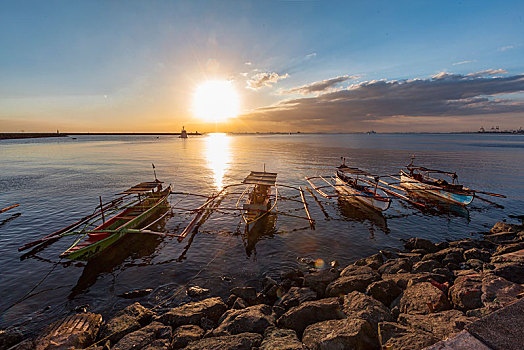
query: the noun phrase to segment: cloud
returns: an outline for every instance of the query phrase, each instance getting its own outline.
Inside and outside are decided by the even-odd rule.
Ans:
[[[474,62],[473,60],[464,60],[466,61],[462,61],[451,64],[453,65],[459,65],[466,64]]]
[[[502,69],[489,69],[485,70],[467,74],[468,77],[479,77],[492,75],[503,74],[509,73],[506,70]]]
[[[269,87],[276,83],[280,80],[288,78],[289,74],[280,75],[274,72],[266,72],[260,73],[253,75],[250,80],[247,81],[247,87],[255,90],[261,88],[265,86]]]
[[[282,92],[282,94],[298,94],[307,95],[305,94],[324,92],[330,88],[349,79],[353,79],[358,78],[355,76],[343,75],[345,76],[340,76],[333,78],[320,81],[309,84],[303,86],[292,88],[288,90]]]
[[[512,49],[516,46],[513,45],[507,45],[509,46],[505,46],[498,48],[498,51],[504,51]]]
[[[251,66],[252,64],[252,62],[248,61],[244,63],[246,64],[245,65]]]
[[[524,91],[524,74],[504,77],[485,76],[495,73],[499,74],[502,70],[490,70],[466,75],[447,73],[440,73],[430,78],[397,81],[375,80],[354,84],[343,90],[321,94],[314,97],[307,97],[284,100],[274,105],[257,109],[241,117],[262,122],[284,122],[291,125],[302,126],[306,124],[312,127],[328,125],[339,129],[344,126],[354,128],[361,123],[390,123],[390,125],[399,125],[395,120],[410,120],[409,127],[419,122],[423,123],[424,117],[447,119],[442,117],[465,118],[469,116],[490,115],[505,113],[524,113],[524,101],[516,99],[514,100],[497,98],[496,95],[520,92]]]
[[[317,56],[317,53],[315,52],[311,52],[313,53],[308,54],[305,56],[306,58],[307,59]]]

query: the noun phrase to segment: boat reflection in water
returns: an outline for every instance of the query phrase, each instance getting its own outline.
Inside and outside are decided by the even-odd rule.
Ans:
[[[451,203],[451,202],[440,199],[435,196],[424,195],[417,192],[411,191],[407,191],[407,195],[412,199],[417,202],[424,204],[426,208],[418,208],[423,214],[428,215],[444,217],[449,217],[453,216],[466,218],[467,222],[470,222],[470,215],[469,211],[465,206]]]
[[[149,265],[151,260],[155,257],[154,253],[159,245],[164,239],[156,235],[142,233],[138,234],[127,234],[125,239],[120,240],[109,248],[105,250],[103,254],[99,254],[88,261],[83,271],[76,284],[72,289],[68,299],[72,299],[81,294],[87,292],[88,289],[95,284],[98,278],[103,274],[109,274],[114,272],[117,268],[121,270],[134,266],[144,266]],[[163,232],[166,224],[170,217],[170,213],[159,222],[150,228],[158,232]],[[143,260],[140,262],[135,262],[138,260]]]
[[[390,231],[387,225],[387,221],[382,213],[368,206],[357,200],[344,198],[344,199],[338,198],[338,207],[343,216],[344,216],[351,221],[361,222],[369,225],[369,230],[371,234],[373,238],[376,229],[388,234]]]
[[[244,244],[247,256],[251,257],[252,253],[256,257],[256,244],[261,240],[270,238],[274,237],[277,233],[276,229],[277,215],[276,213],[269,213],[263,217],[259,220],[252,224],[245,226],[245,231],[242,235],[242,239]]]

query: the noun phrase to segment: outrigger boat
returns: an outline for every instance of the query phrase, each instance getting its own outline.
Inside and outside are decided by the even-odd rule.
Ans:
[[[119,194],[138,194],[138,202],[119,213],[108,220],[103,219],[103,223],[92,230],[86,231],[72,232],[84,235],[73,243],[73,245],[60,255],[59,257],[76,260],[89,260],[115,243],[129,233],[139,233],[151,225],[151,222],[146,228],[145,225],[163,209],[169,208],[167,201],[171,191],[171,185],[162,190],[162,182],[156,180],[153,182],[144,182],[134,186]]]
[[[240,209],[240,203],[245,197],[245,203],[243,203],[241,212],[244,222],[248,225],[253,224],[268,214],[276,207],[278,199],[278,191],[276,184],[277,173],[261,172],[252,171],[242,182],[243,184],[254,185],[248,193],[249,187],[243,192],[236,203],[236,207]],[[275,200],[271,202],[272,190],[273,186],[275,189]]]

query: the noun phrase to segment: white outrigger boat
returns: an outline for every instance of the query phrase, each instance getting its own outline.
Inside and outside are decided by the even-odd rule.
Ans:
[[[243,184],[254,185],[249,192],[250,187],[246,188],[237,201],[236,207],[240,208],[241,201],[245,198],[245,202],[243,203],[241,213],[246,225],[252,224],[264,217],[276,207],[278,199],[278,191],[276,184],[277,173],[261,172],[252,171],[242,182]],[[273,186],[275,189],[274,202],[271,201],[272,191]]]

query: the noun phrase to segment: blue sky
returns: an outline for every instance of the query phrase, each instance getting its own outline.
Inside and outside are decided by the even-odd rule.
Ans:
[[[242,115],[220,126],[225,130],[248,131],[286,130],[357,131],[372,129],[385,131],[476,130],[483,124],[512,128],[524,127],[524,109],[522,102],[524,63],[524,1],[398,1],[288,1],[284,2],[216,1],[3,1],[0,19],[0,131],[46,131],[58,129],[73,131],[178,131],[183,124],[192,129],[210,128],[192,115],[191,97],[197,85],[209,79],[231,80],[240,95]],[[422,79],[434,88],[444,80],[454,87],[457,81],[464,91],[410,110],[399,106],[412,105],[413,100],[389,92],[400,83],[403,90],[417,89],[412,79]],[[288,93],[291,89],[347,75],[339,82],[308,94]],[[375,80],[385,81],[385,92],[363,103],[361,92],[375,90]],[[486,70],[483,76],[467,75]],[[311,101],[322,108],[311,109]],[[484,88],[498,83],[498,89]],[[432,78],[444,71],[449,75]],[[339,104],[341,96],[347,103]],[[509,81],[499,79],[517,77]],[[336,102],[331,98],[338,93]]]

